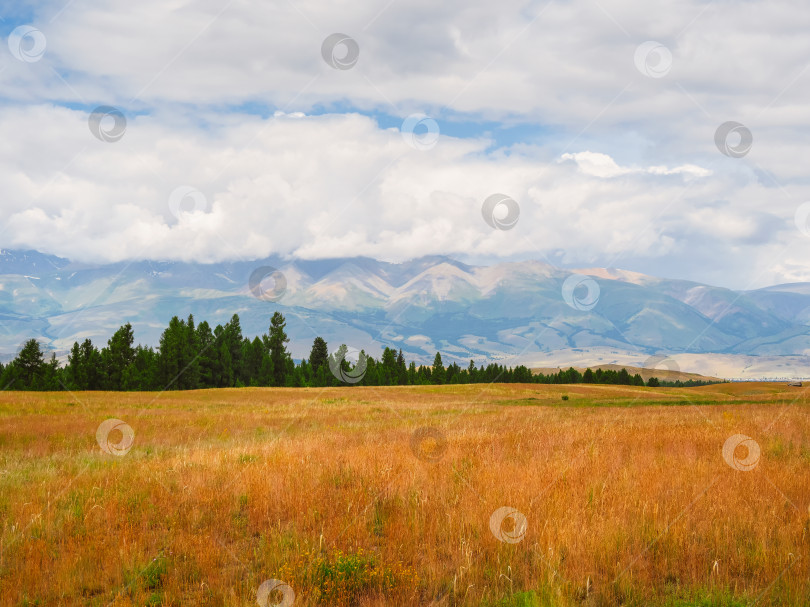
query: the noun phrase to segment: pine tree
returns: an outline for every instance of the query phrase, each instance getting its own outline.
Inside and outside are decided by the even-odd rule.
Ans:
[[[254,386],[259,386],[263,362],[266,352],[264,344],[259,337],[255,337],[252,342],[245,339],[243,350],[243,374],[242,381],[245,385]]]
[[[315,375],[319,369],[324,366],[328,366],[328,360],[329,354],[326,341],[322,338],[318,336],[314,340],[310,354],[309,363]]]
[[[476,368],[473,360],[471,359],[468,366],[467,371],[469,378],[469,383],[477,383],[478,379],[478,372]]]
[[[357,382],[357,385],[377,386],[384,385],[384,371],[381,362],[376,361],[374,358],[365,354],[364,350],[361,350],[361,355],[365,357],[365,372],[360,382]],[[350,375],[356,375],[349,362],[344,358],[342,366],[345,371]],[[358,365],[361,359],[358,356]]]
[[[313,377],[310,384],[315,387],[322,387],[334,385],[334,381],[335,379],[328,368],[328,365],[323,365],[318,368],[317,372],[313,373]]]
[[[236,385],[236,380],[241,380],[244,374],[242,368],[242,346],[243,338],[240,321],[238,314],[234,314],[231,319],[225,326],[223,336],[224,343],[227,348],[230,355],[230,362],[232,378],[232,382],[229,386]]]
[[[180,376],[187,363],[186,359],[188,350],[186,343],[186,326],[185,322],[174,316],[160,338],[158,361],[158,381],[161,389],[172,390],[181,389]]]
[[[274,376],[274,386],[282,386],[286,385],[287,361],[289,357],[285,344],[290,341],[284,330],[286,326],[285,320],[281,312],[275,311],[271,319],[268,342],[270,353],[270,357],[272,361]]]
[[[441,354],[437,352],[434,359],[431,377],[433,384],[445,384],[446,374],[445,369],[442,362]]]
[[[68,388],[72,390],[83,391],[89,389],[87,373],[83,360],[82,349],[78,342],[75,341],[68,356],[68,362],[65,368],[65,380]]]
[[[55,391],[61,389],[61,371],[55,352],[52,352],[51,357],[48,361],[43,364],[41,371],[39,375],[37,389],[47,391]]]
[[[264,387],[271,386],[273,385],[274,377],[273,363],[267,350],[263,347],[262,361],[258,381],[258,385]]]
[[[157,372],[157,364],[158,354],[150,347],[145,347],[138,345],[135,349],[135,354],[133,363],[128,368],[123,379],[123,389],[128,390],[146,391],[158,389]]]
[[[400,348],[398,353],[396,362],[398,377],[398,385],[407,385],[409,382],[408,370],[403,352],[401,348]]]
[[[0,390],[9,390],[15,388],[15,385],[17,378],[16,370],[13,364],[13,360],[3,367],[2,375],[0,373]]]
[[[219,324],[215,330],[216,342],[218,348],[217,357],[217,365],[215,371],[215,381],[217,387],[232,387],[235,381],[234,372],[230,350],[225,340],[225,331]]]
[[[198,338],[193,316],[190,313],[183,329],[182,365],[181,374],[178,384],[178,388],[183,390],[198,389],[200,386],[200,367],[199,354],[200,350]]]
[[[81,346],[81,360],[87,380],[87,390],[98,390],[102,389],[103,381],[103,369],[101,355],[90,339],[85,339]]]
[[[101,355],[104,374],[103,386],[106,390],[123,390],[123,378],[128,368],[132,363],[135,356],[134,345],[134,337],[132,325],[128,323],[118,329],[108,341],[108,346],[102,350]]]
[[[397,366],[396,353],[393,349],[386,347],[383,352],[381,361],[380,378],[380,385],[393,385],[398,383],[398,371]]]
[[[218,348],[208,322],[204,321],[196,327],[196,335],[197,345],[199,349],[199,387],[204,389],[216,387],[215,375],[217,364]]]
[[[16,372],[16,383],[15,388],[19,390],[35,390],[40,389],[40,381],[45,363],[44,356],[39,343],[36,339],[28,339],[16,358],[11,364]]]
[[[513,374],[513,378],[516,383],[532,383],[533,379],[531,370],[523,365],[519,365],[514,369]]]

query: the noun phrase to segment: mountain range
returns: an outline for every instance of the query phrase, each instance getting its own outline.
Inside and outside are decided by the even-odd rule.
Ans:
[[[295,358],[307,357],[314,336],[321,335],[333,348],[342,343],[378,355],[384,346],[402,348],[408,359],[429,363],[437,350],[447,360],[524,364],[547,367],[551,364],[647,363],[665,358],[674,361],[735,361],[722,368],[720,376],[732,376],[737,364],[743,372],[754,356],[770,374],[801,375],[810,349],[810,283],[785,284],[751,291],[738,291],[682,280],[664,279],[616,269],[591,268],[564,270],[535,260],[474,267],[446,257],[426,257],[396,264],[361,257],[310,261],[277,259],[209,264],[145,261],[89,265],[33,251],[0,251],[0,352],[4,361],[13,357],[23,340],[34,337],[61,355],[76,341],[89,337],[100,347],[121,324],[132,322],[138,343],[155,345],[171,317],[191,315],[215,325],[238,313],[245,336],[266,333],[272,313],[278,309],[286,316],[291,352]],[[256,283],[274,268],[279,274]],[[696,371],[718,374],[705,365]]]

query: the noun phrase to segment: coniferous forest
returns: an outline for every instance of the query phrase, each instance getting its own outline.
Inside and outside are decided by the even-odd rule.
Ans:
[[[645,382],[639,374],[631,375],[625,370],[586,369],[584,374],[573,368],[548,375],[534,374],[522,364],[513,368],[493,363],[476,367],[473,360],[464,368],[454,362],[445,366],[438,351],[431,366],[407,363],[402,352],[386,347],[379,361],[361,351],[353,365],[349,361],[349,349],[344,344],[330,354],[325,340],[316,336],[309,357],[296,364],[287,350],[288,339],[284,316],[276,311],[271,319],[268,333],[251,339],[243,336],[238,315],[234,314],[230,321],[212,329],[206,321],[196,324],[192,314],[185,321],[175,316],[163,332],[157,348],[135,345],[133,327],[128,323],[118,329],[100,350],[90,339],[74,343],[63,366],[53,353],[48,359],[37,339],[29,339],[8,365],[0,364],[0,388],[8,390],[76,391],[87,390],[131,391],[182,390],[251,386],[316,387],[347,385],[367,386],[488,383],[594,383],[644,386]],[[671,385],[686,386],[704,383],[695,381],[666,383],[654,377],[648,380],[647,386]]]

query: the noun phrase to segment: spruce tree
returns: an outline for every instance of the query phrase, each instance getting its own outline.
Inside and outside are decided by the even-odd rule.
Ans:
[[[123,378],[135,357],[133,328],[129,322],[118,329],[108,341],[108,346],[102,350],[101,355],[104,374],[103,387],[108,390],[123,390]]]
[[[171,390],[180,389],[180,376],[186,364],[187,347],[186,342],[186,326],[185,322],[174,316],[160,338],[158,361],[158,381],[160,389]]]
[[[255,337],[252,342],[245,339],[243,351],[243,372],[242,381],[245,385],[252,386],[260,386],[260,377],[263,363],[266,352],[264,344],[259,337]]]
[[[46,391],[56,391],[61,389],[61,371],[55,352],[52,352],[50,359],[44,363],[38,378],[36,389]]]
[[[29,339],[25,343],[18,355],[11,364],[16,372],[16,389],[25,390],[36,390],[40,388],[40,381],[45,363],[44,356],[39,343],[36,339]]]
[[[407,371],[408,377],[408,385],[416,385],[418,382],[416,365],[414,361],[411,361]]]
[[[325,365],[328,366],[328,360],[329,354],[326,341],[322,338],[318,336],[314,340],[311,351],[309,361],[314,375],[317,374],[318,370]]]
[[[128,368],[123,379],[123,389],[128,390],[146,391],[158,389],[157,370],[157,362],[158,354],[150,347],[146,347],[139,345],[135,348],[135,354],[134,361]]]
[[[199,354],[200,350],[197,333],[193,316],[190,313],[183,328],[182,369],[178,384],[178,388],[183,390],[198,389],[200,386],[200,367]]]
[[[398,385],[406,385],[409,383],[408,378],[408,370],[403,352],[401,348],[400,348],[398,353],[396,362],[398,378]]]
[[[199,387],[204,389],[216,387],[215,375],[217,364],[218,348],[215,342],[215,338],[208,323],[209,322],[203,321],[196,327],[196,339],[199,350]]]
[[[396,352],[393,349],[386,347],[383,352],[381,361],[380,378],[380,385],[395,385],[398,381],[398,373]]]
[[[285,332],[286,322],[281,312],[275,311],[271,319],[268,341],[274,376],[274,386],[286,386],[287,362],[289,356],[286,349],[286,343],[290,341]]]
[[[224,329],[223,339],[230,355],[230,362],[232,378],[232,383],[228,385],[235,385],[237,380],[241,380],[243,376],[242,363],[242,348],[243,338],[240,321],[238,314],[234,314],[231,319],[226,325]]]
[[[433,384],[444,384],[446,378],[445,373],[445,369],[442,362],[441,354],[437,352],[434,359],[432,371],[431,375],[431,379]]]
[[[65,380],[68,388],[72,390],[81,391],[88,390],[88,383],[87,372],[82,359],[82,349],[78,342],[75,341],[68,355],[68,362],[65,368]]]

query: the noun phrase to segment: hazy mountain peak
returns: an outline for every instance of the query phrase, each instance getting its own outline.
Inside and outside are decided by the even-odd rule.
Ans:
[[[562,269],[534,260],[471,266],[448,257],[432,256],[396,264],[361,257],[329,260],[268,260],[214,264],[143,262],[85,266],[35,252],[3,251],[0,255],[0,311],[5,335],[0,335],[0,350],[12,355],[23,340],[35,336],[61,352],[88,336],[102,344],[122,323],[132,322],[138,342],[156,346],[161,332],[172,316],[192,314],[215,325],[239,312],[245,336],[265,333],[272,311],[281,310],[286,316],[294,356],[307,356],[314,335],[322,335],[330,345],[343,343],[375,353],[385,346],[400,348],[419,361],[431,358],[429,350],[439,349],[451,360],[538,361],[552,352],[575,349],[584,353],[605,347],[616,353],[709,352],[731,355],[801,355],[810,350],[810,283],[784,285],[743,293],[682,280],[667,280],[617,268]],[[560,283],[572,272],[597,277],[601,290],[593,309],[580,310],[563,299]],[[286,290],[277,302],[254,298],[248,288],[248,278],[259,267],[278,267],[285,277]]]
[[[640,285],[647,283],[657,282],[659,279],[640,273],[613,268],[591,268],[572,269],[571,273],[583,274],[592,276],[606,280],[615,280]]]

